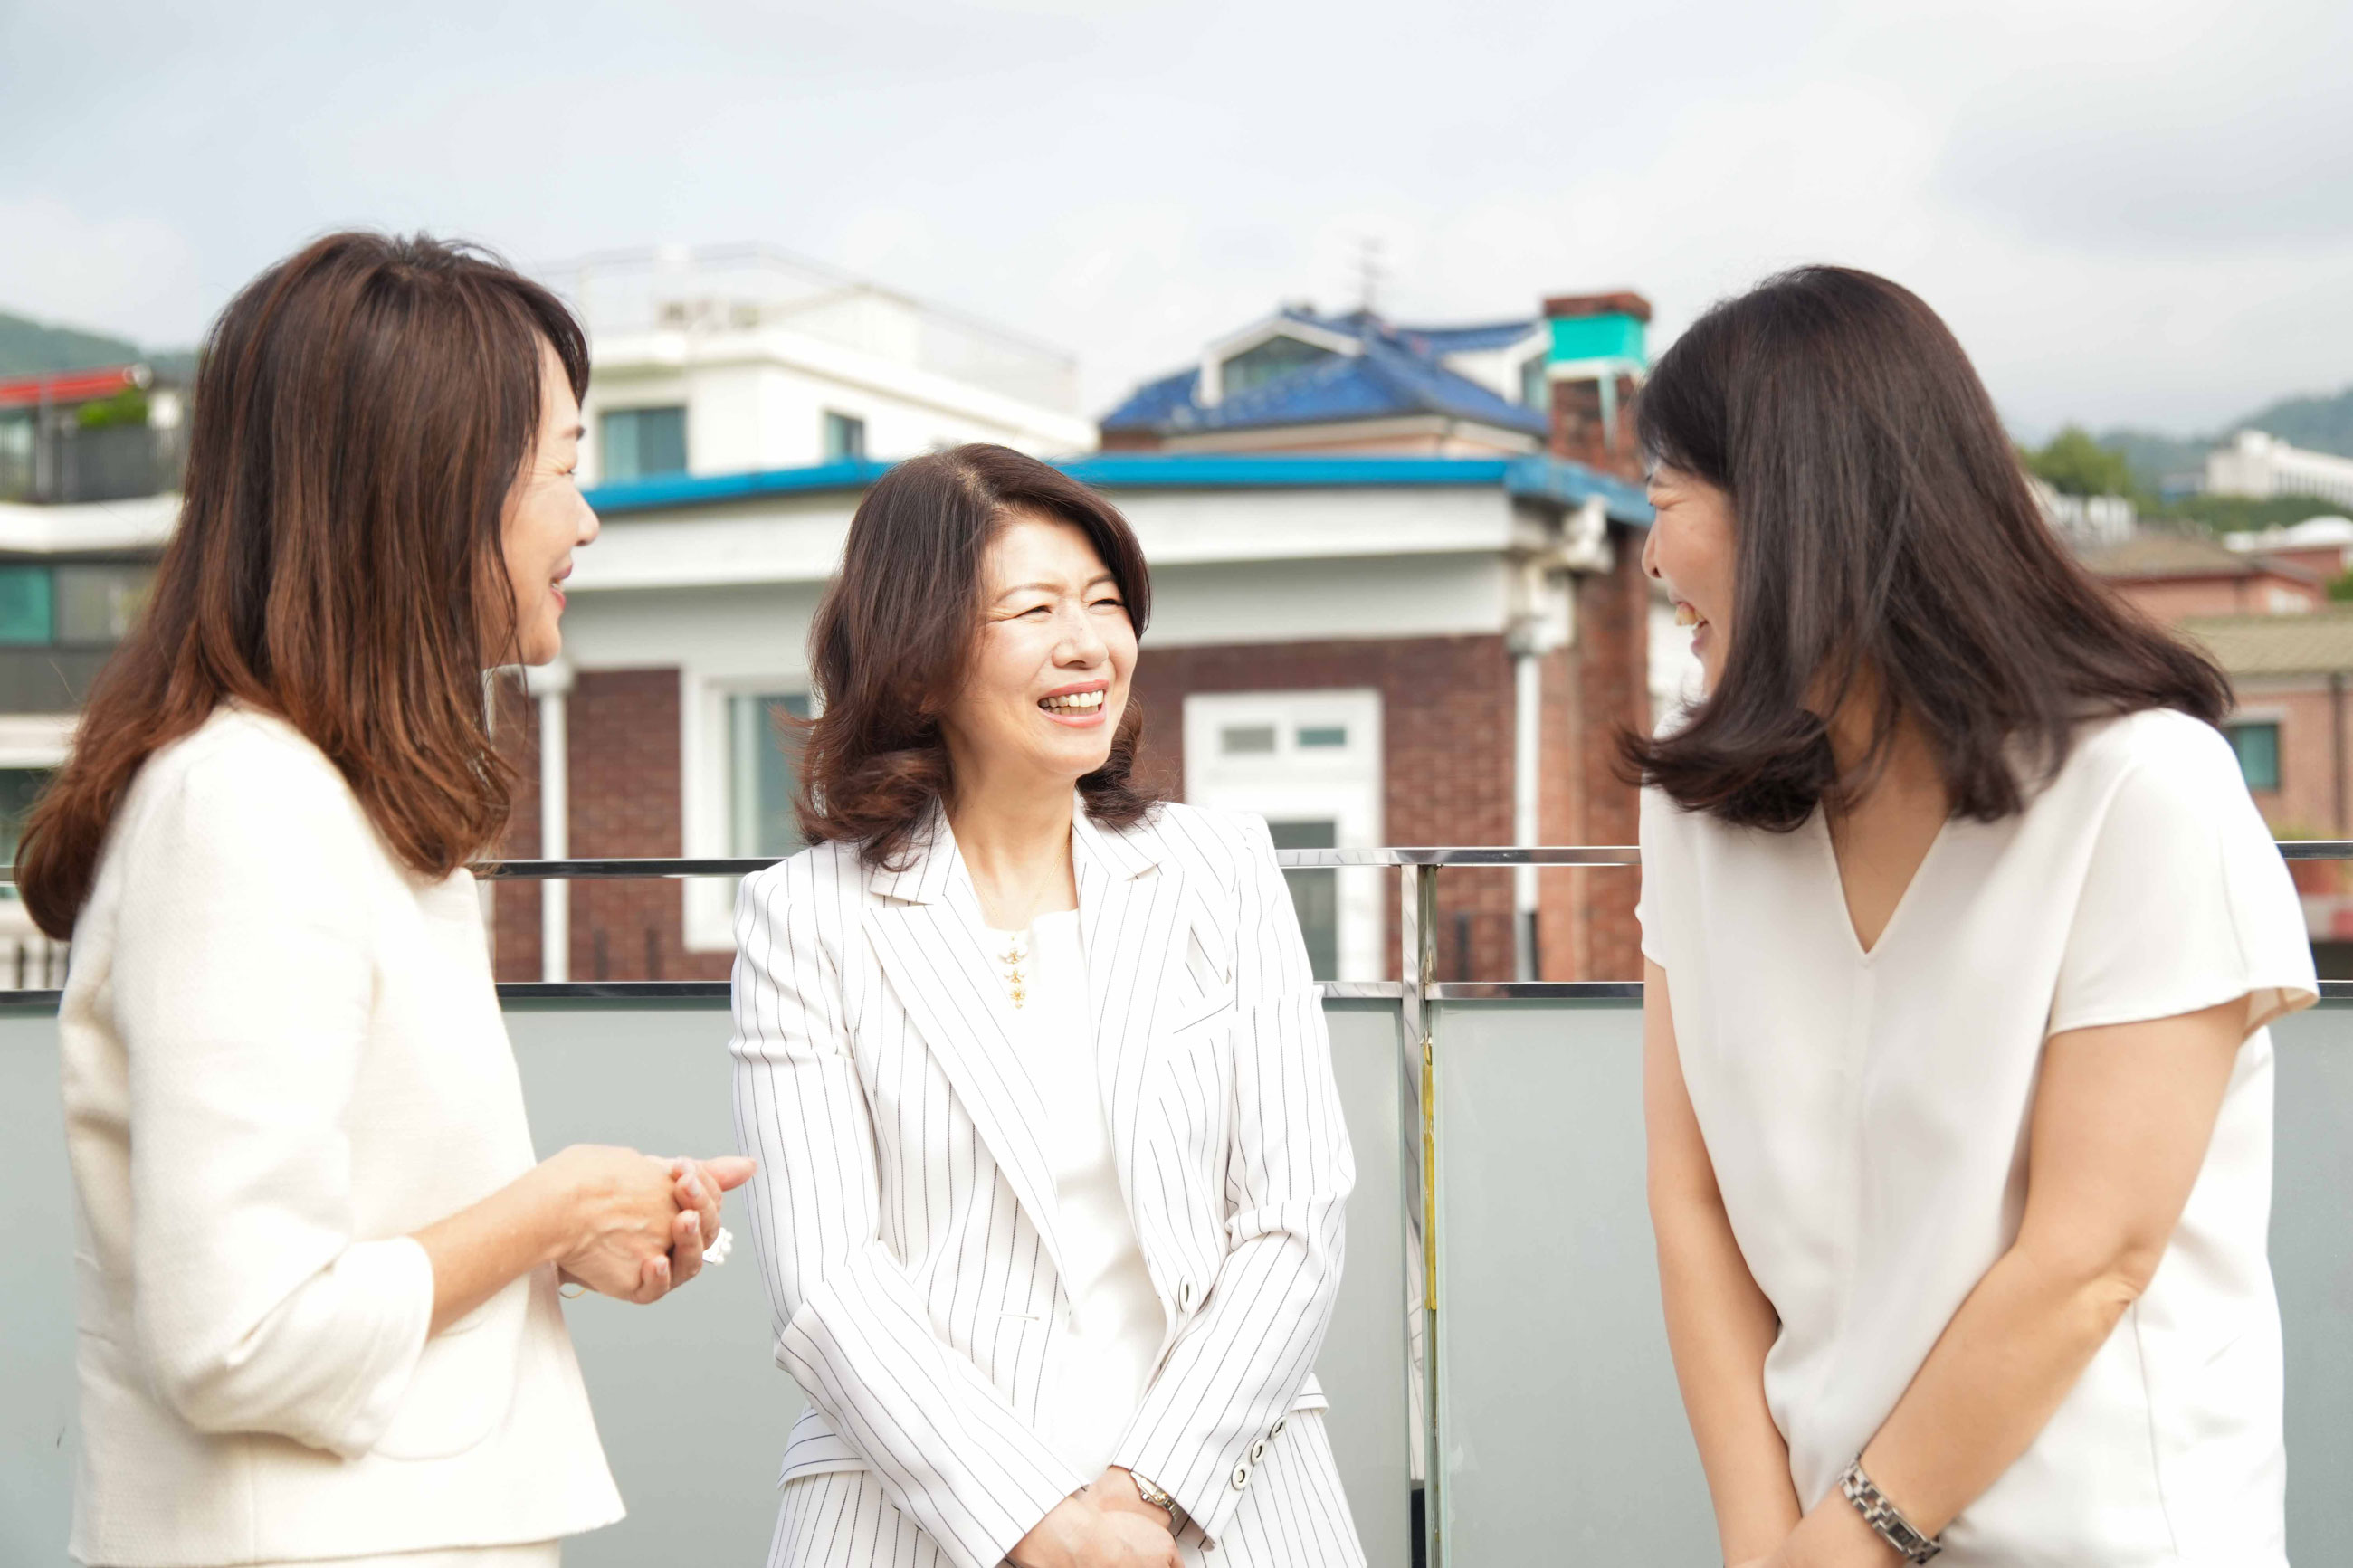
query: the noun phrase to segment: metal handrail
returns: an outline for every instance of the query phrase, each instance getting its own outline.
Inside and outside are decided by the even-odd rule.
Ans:
[[[1473,846],[1280,849],[1277,861],[1288,869],[1404,867],[1631,866],[1641,863],[1638,847],[1503,847]],[[477,863],[477,875],[503,879],[595,879],[747,876],[778,863],[782,858],[645,858],[514,859]],[[2353,859],[2353,841],[2347,842],[2344,858]]]
[[[1444,846],[1282,849],[1276,852],[1279,865],[1296,869],[1421,867],[1606,867],[1640,865],[1640,849],[1634,846]],[[479,876],[505,879],[642,879],[748,876],[779,863],[781,857],[721,858],[644,857],[635,858],[517,858],[480,862],[472,868]],[[2353,860],[2353,840],[2281,840],[2276,847],[2288,860]],[[14,866],[0,868],[0,882],[14,882]]]

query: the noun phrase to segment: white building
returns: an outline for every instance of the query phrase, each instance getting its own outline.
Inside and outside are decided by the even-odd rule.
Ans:
[[[1092,447],[1093,424],[1077,415],[1075,363],[1060,352],[758,245],[701,248],[670,247],[593,256],[541,268],[541,276],[573,304],[590,331],[594,354],[583,468],[599,484],[792,468],[869,458],[894,459],[969,441],[992,441],[1043,456]]]
[[[2258,499],[2302,495],[2316,497],[2338,505],[2353,506],[2353,458],[2296,448],[2260,430],[2241,430],[2230,445],[2215,448],[2207,456],[2204,489],[2207,493]]]
[[[2029,475],[2029,483],[2049,525],[2073,546],[2085,551],[2117,545],[2130,539],[2137,530],[2137,508],[2128,497],[2108,495],[2085,497],[2063,493],[2042,479]]]

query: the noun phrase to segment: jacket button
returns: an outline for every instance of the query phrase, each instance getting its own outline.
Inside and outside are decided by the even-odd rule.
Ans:
[[[1180,1311],[1189,1311],[1194,1299],[1194,1287],[1190,1279],[1180,1282],[1178,1296],[1178,1304]]]
[[[1245,1489],[1248,1484],[1250,1476],[1250,1468],[1246,1463],[1238,1466],[1231,1478],[1231,1484],[1235,1489]]]
[[[1267,1447],[1266,1441],[1262,1439],[1253,1443],[1249,1452],[1250,1462],[1255,1463],[1262,1459]]]
[[[1271,1428],[1270,1434],[1270,1437],[1279,1437],[1284,1430],[1287,1423],[1287,1416],[1278,1419]]]

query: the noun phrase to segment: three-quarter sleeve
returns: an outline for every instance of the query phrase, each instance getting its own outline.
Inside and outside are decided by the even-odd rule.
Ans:
[[[2250,797],[2228,742],[2209,726],[2184,723],[2148,726],[2151,738],[2117,779],[2100,817],[2064,949],[2048,1033],[2175,1016],[2244,998],[2246,1033],[2317,999],[2315,968],[2299,900],[2276,845]]]
[[[1202,1309],[1176,1338],[1114,1452],[1113,1464],[1152,1479],[1174,1495],[1206,1540],[1219,1537],[1238,1509],[1248,1459],[1290,1408],[1316,1361],[1335,1302],[1345,1259],[1345,1205],[1356,1174],[1335,1081],[1321,1002],[1295,913],[1266,824],[1253,817],[1244,828],[1237,900],[1237,1019],[1232,1037],[1235,1070],[1227,1170],[1228,1250]]]
[[[199,1432],[269,1432],[350,1458],[368,1452],[392,1421],[426,1342],[435,1292],[430,1259],[413,1239],[355,1237],[347,1125],[376,985],[367,827],[339,779],[323,765],[240,766],[234,758],[196,761],[127,824],[111,987],[128,1070],[136,1342],[159,1397]]]

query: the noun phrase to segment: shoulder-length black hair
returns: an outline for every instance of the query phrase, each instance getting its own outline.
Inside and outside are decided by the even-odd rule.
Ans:
[[[899,867],[934,805],[952,791],[951,763],[937,716],[960,689],[981,623],[986,551],[1008,518],[1025,513],[1071,523],[1084,532],[1115,582],[1138,637],[1149,620],[1150,582],[1143,552],[1128,524],[1110,500],[1046,463],[998,445],[969,444],[897,464],[869,491],[851,520],[841,569],[818,610],[810,637],[811,669],[821,709],[807,727],[797,816],[808,842],[855,841],[866,865]],[[1155,802],[1131,777],[1143,731],[1143,713],[1131,691],[1104,766],[1077,782],[1090,818],[1111,827],[1141,820]]]
[[[1628,770],[1690,808],[1745,826],[1788,831],[1867,785],[1902,720],[1916,726],[1934,752],[1955,814],[1989,822],[2021,810],[2030,791],[2064,762],[2080,721],[2162,706],[2218,723],[2231,705],[2227,681],[2209,660],[2117,600],[2072,557],[2045,521],[1990,399],[1954,335],[1921,299],[1890,280],[1856,269],[1815,265],[1784,273],[1705,312],[1659,360],[1638,402],[1638,435],[1648,458],[1722,489],[1732,501],[1736,531],[1734,627],[1717,686],[1672,734],[1620,737]],[[1859,690],[1875,697],[1873,737],[1862,769],[1841,779],[1827,740],[1826,717]]]

